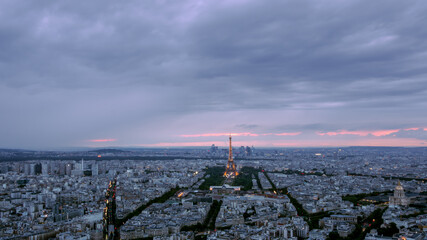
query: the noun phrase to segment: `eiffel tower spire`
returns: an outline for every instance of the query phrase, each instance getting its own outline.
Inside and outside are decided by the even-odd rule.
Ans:
[[[229,154],[228,161],[233,161],[232,148],[232,138],[230,133],[229,140]]]
[[[224,174],[225,177],[229,178],[233,178],[237,176],[238,174],[233,158],[232,149],[232,138],[230,133],[229,140],[229,153],[227,165],[226,170]]]

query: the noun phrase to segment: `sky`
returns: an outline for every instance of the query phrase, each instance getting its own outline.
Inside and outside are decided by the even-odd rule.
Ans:
[[[169,1],[100,1],[46,1],[0,0],[0,148],[52,149],[66,147],[165,147],[226,145],[230,133],[236,146],[275,147],[395,146],[427,146],[427,1],[361,0],[311,0],[274,0],[268,1],[234,0],[199,1],[195,0]]]

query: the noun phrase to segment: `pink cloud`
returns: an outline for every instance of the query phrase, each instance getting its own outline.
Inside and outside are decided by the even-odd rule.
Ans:
[[[349,140],[335,139],[331,139],[330,141],[318,140],[307,140],[283,141],[270,143],[270,146],[281,147],[335,147],[358,146],[386,146],[397,147],[402,146],[406,147],[427,146],[427,141],[418,139],[410,138],[374,138],[372,139]]]
[[[230,136],[228,135],[235,136],[259,136],[258,134],[247,132],[243,132],[245,133],[215,133],[197,134],[192,134],[186,135],[188,134],[180,135],[180,137],[187,137],[185,138],[192,137],[211,137],[226,136]]]
[[[398,132],[400,129],[394,129],[392,130],[385,130],[367,131],[352,131],[342,130],[334,132],[325,132],[327,133],[321,132],[316,132],[317,135],[323,136],[328,135],[328,136],[345,135],[353,135],[364,136],[368,136],[369,134],[375,136],[383,136],[390,135],[390,134]]]
[[[296,136],[301,134],[303,132],[288,132],[290,133],[285,132],[283,133],[265,133],[260,135],[265,136],[272,136],[270,135],[279,136]]]
[[[87,141],[92,142],[97,142],[95,143],[102,142],[113,142],[117,140],[118,139],[92,139]]]
[[[195,134],[184,134],[179,136],[182,137],[186,137],[184,138],[195,137],[211,137],[228,136],[231,134],[231,136],[249,136],[253,137],[262,136],[268,136],[272,135],[279,136],[294,136],[299,135],[302,133],[300,132],[292,132],[286,133],[288,132],[280,133],[268,133],[260,134],[248,132],[244,132],[242,133],[215,133]]]
[[[408,128],[403,130],[407,131],[415,131],[420,129],[418,128]]]
[[[280,136],[296,136],[301,134],[301,132],[292,132],[286,133],[287,132],[283,133],[277,133],[273,135]]]
[[[197,147],[206,146],[211,146],[212,144],[219,145],[225,145],[223,142],[211,141],[207,142],[165,142],[150,144],[141,144],[138,146],[147,147],[189,147],[193,146]]]
[[[350,139],[346,140],[340,139],[330,139],[327,141],[320,139],[306,139],[290,140],[282,141],[284,140],[246,141],[237,141],[233,142],[233,147],[244,146],[267,147],[335,147],[358,146],[405,146],[409,147],[422,146],[427,146],[427,141],[411,138],[371,138],[369,139]],[[192,142],[165,142],[150,144],[143,144],[137,145],[143,147],[208,147],[214,144],[218,146],[226,148],[228,145],[227,141],[196,141]]]
[[[398,132],[401,129],[396,129],[392,130],[382,130],[376,131],[369,133],[375,136],[384,136],[394,133]]]
[[[137,146],[148,147],[199,147],[203,147],[210,146],[213,144],[217,146],[227,147],[229,142],[225,141],[202,141],[200,142],[163,142],[151,144],[140,144]],[[248,141],[233,141],[233,145],[234,147],[241,146],[252,146],[250,145],[259,146],[267,146],[272,145],[268,142]]]

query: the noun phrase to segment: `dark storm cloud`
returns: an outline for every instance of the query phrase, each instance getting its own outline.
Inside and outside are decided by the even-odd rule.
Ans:
[[[92,1],[86,2],[64,1],[1,1],[0,9],[0,111],[7,113],[0,121],[0,145],[11,146],[40,142],[41,146],[75,144],[82,140],[117,138],[117,144],[150,143],[188,132],[229,129],[269,131],[323,131],[419,127],[426,122],[427,94],[427,51],[426,2],[420,1],[242,1]]]
[[[256,89],[259,95],[274,93],[268,97],[267,105],[272,104],[276,107],[294,107],[293,103],[333,102],[355,105],[363,104],[363,100],[377,100],[380,107],[384,106],[380,99],[387,101],[389,97],[402,97],[405,103],[407,97],[418,93],[425,103],[426,84],[424,79],[426,67],[419,64],[418,56],[421,50],[425,51],[426,44],[423,40],[426,36],[425,30],[409,35],[407,28],[415,29],[412,23],[422,28],[425,17],[422,10],[425,6],[408,5],[407,3],[382,4],[375,2],[338,3],[329,5],[304,1],[298,3],[281,1],[267,6],[257,3],[245,5],[239,8],[222,9],[215,15],[208,15],[199,22],[194,33],[195,53],[207,63],[198,76],[210,79],[225,79],[233,82],[233,89],[239,87]],[[289,99],[278,96],[280,92],[290,95]],[[405,85],[403,90],[399,85]],[[410,81],[414,84],[406,84]],[[371,103],[371,107],[377,104]]]

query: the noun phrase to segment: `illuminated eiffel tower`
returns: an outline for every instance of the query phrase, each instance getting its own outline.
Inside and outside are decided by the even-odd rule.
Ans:
[[[232,140],[231,135],[230,133],[229,140],[229,155],[226,170],[224,173],[224,176],[227,178],[235,178],[238,174],[233,158],[232,151]]]

